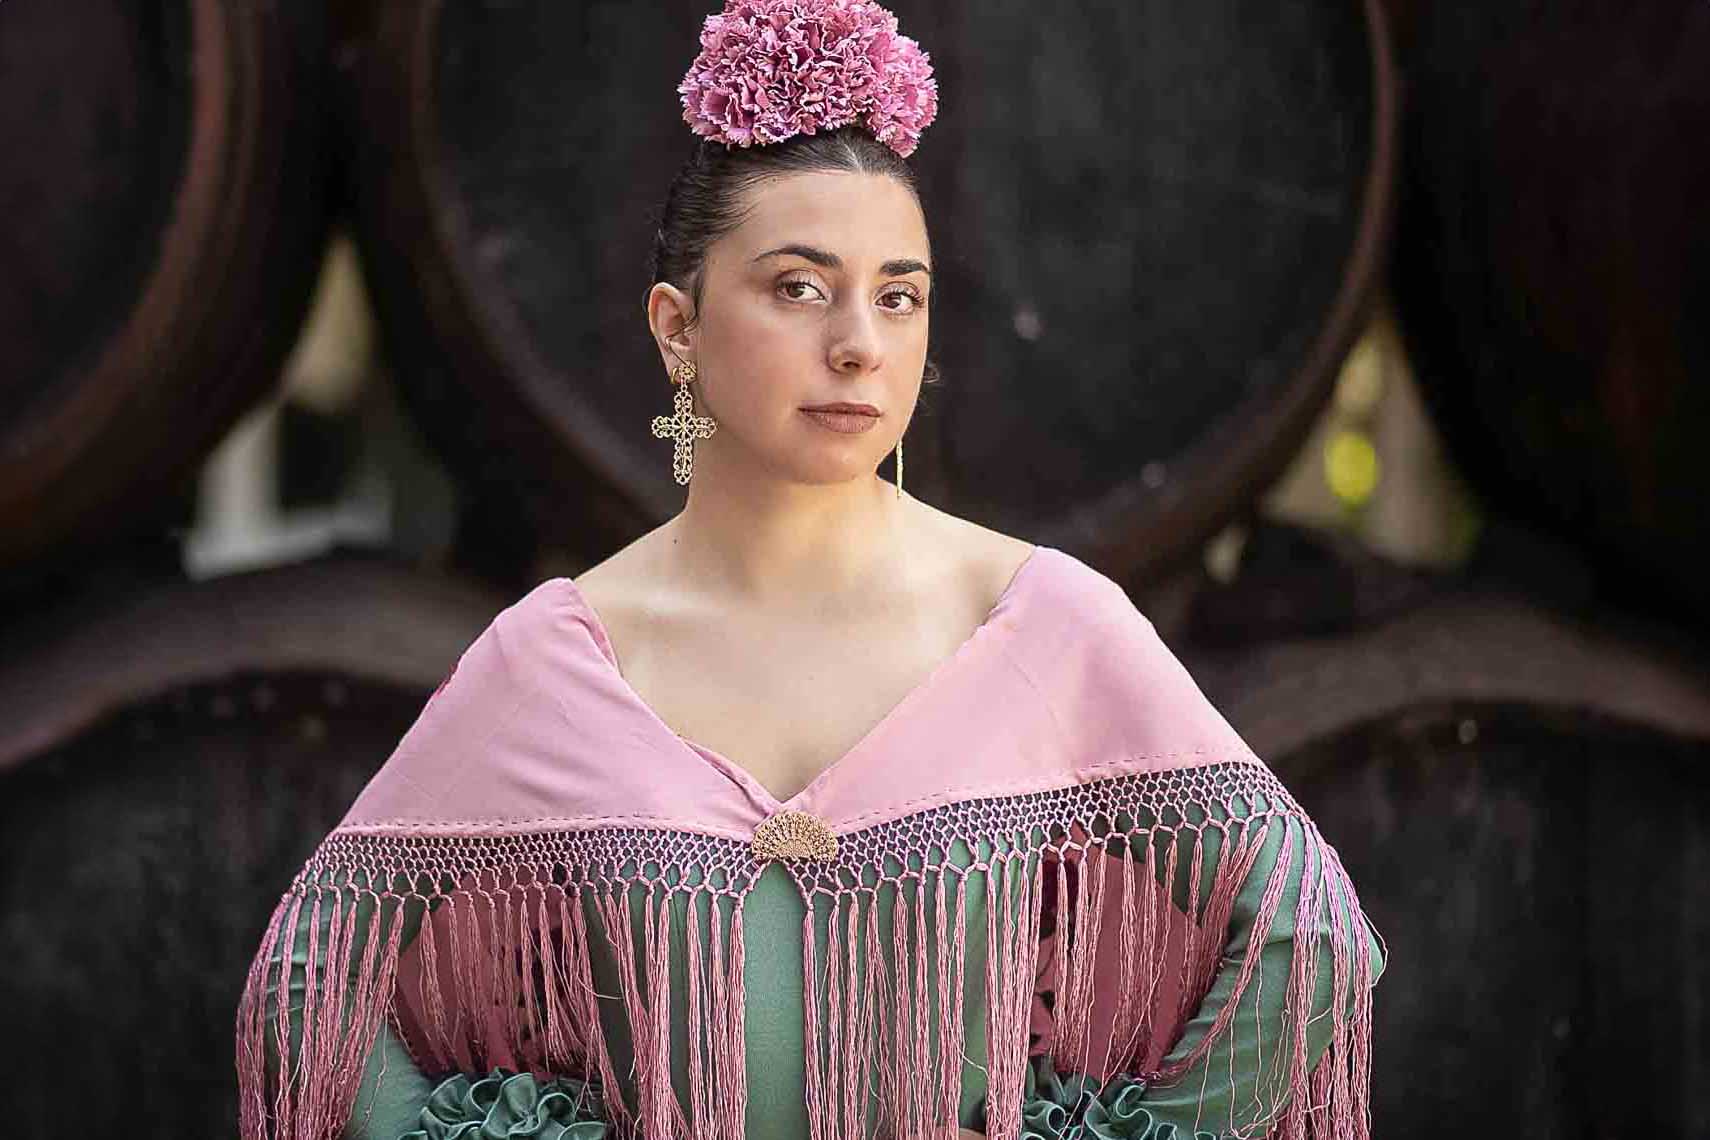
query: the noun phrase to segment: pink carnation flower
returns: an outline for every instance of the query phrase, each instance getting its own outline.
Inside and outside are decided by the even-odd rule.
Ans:
[[[937,88],[928,56],[913,39],[898,34],[896,17],[873,0],[727,0],[723,12],[706,17],[700,37],[701,50],[679,86],[686,121],[697,135],[744,147],[781,141],[797,134],[812,134],[857,122],[904,158],[917,147],[921,131],[937,116]]]

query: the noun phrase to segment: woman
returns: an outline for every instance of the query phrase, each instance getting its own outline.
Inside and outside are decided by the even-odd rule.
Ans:
[[[577,578],[543,582],[484,630],[281,901],[258,954],[237,1020],[244,1137],[618,1136],[819,1140],[859,1136],[1366,1137],[1370,999],[1384,953],[1330,844],[1196,687],[1118,586],[1074,557],[955,518],[902,492],[902,438],[932,368],[926,360],[934,259],[907,158],[937,107],[928,60],[878,5],[848,0],[732,0],[702,31],[702,51],[680,89],[698,147],[669,192],[656,241],[647,317],[678,407],[653,423],[689,493],[681,514]],[[894,449],[896,485],[876,472]]]

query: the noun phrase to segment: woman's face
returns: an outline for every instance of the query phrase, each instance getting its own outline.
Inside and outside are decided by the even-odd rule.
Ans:
[[[893,178],[881,175],[817,172],[767,180],[750,191],[745,222],[708,249],[699,323],[686,341],[670,339],[677,354],[696,363],[698,407],[720,425],[712,438],[696,441],[697,465],[758,464],[779,478],[808,483],[840,482],[873,473],[904,433],[918,398],[927,349],[931,258],[924,218],[912,192]],[[842,432],[801,410],[806,406],[840,401],[870,404],[881,413],[866,431]],[[650,296],[650,317],[665,316],[655,332],[675,331],[690,302],[686,296],[662,284],[685,308],[680,316]]]

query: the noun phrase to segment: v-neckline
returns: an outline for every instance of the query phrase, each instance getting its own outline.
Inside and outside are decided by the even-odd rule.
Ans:
[[[699,761],[712,766],[747,789],[772,812],[794,808],[806,800],[898,720],[972,651],[973,647],[998,627],[994,624],[1039,559],[1044,546],[1036,543],[1014,573],[979,625],[948,655],[940,660],[923,679],[905,693],[851,747],[824,767],[801,790],[781,800],[746,768],[713,749],[697,743],[672,728],[633,687],[621,671],[610,635],[599,615],[575,582],[567,576],[563,580],[587,620],[607,668],[627,700],[656,727]]]

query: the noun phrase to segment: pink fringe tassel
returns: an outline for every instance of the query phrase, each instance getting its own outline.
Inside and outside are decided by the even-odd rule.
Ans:
[[[1286,992],[1289,1039],[1263,1041],[1262,1070],[1279,1057],[1276,1080],[1245,1110],[1256,1123],[1247,1134],[1207,1120],[1202,1128],[1288,1140],[1369,1140],[1372,959],[1355,891],[1335,852],[1262,765],[1243,764],[1241,795],[1261,790],[1270,804],[1246,818],[1184,820],[1094,837],[1089,821],[1205,802],[1191,779],[1115,780],[1036,797],[948,806],[938,827],[878,828],[848,840],[842,866],[788,865],[813,905],[800,925],[805,972],[806,1100],[811,1140],[954,1136],[967,1066],[985,1069],[988,1135],[1011,1138],[1020,1131],[1020,1098],[1030,1054],[1048,1051],[1061,1072],[1128,1073],[1169,1086],[1232,1034],[1286,889],[1298,882],[1297,939]],[[674,841],[704,854],[705,837],[635,832],[559,839],[588,849],[540,862],[553,837],[529,841],[527,860],[504,837],[427,841],[335,832],[276,907],[250,969],[236,1022],[243,1140],[334,1140],[345,1125],[377,1035],[390,1018],[421,1068],[431,1074],[504,1066],[599,1081],[617,1139],[742,1140],[746,1125],[743,903],[758,871],[739,849],[722,879],[691,859],[661,860],[682,876],[641,878],[632,870]],[[1238,956],[1226,958],[1225,931],[1268,838],[1295,820],[1304,856],[1286,841],[1264,886],[1252,932]],[[1167,1065],[1163,1063],[1221,970],[1235,970],[1232,996],[1202,1039]],[[973,903],[984,902],[983,1010],[966,1009],[972,914]],[[622,1011],[634,1053],[630,1072],[618,1074],[601,1020],[602,1001]],[[1311,1056],[1307,1017],[1327,967],[1333,993],[1328,1046]],[[945,856],[952,843],[1009,835],[988,856],[958,867]],[[687,1021],[686,1090],[673,1081],[673,1027]],[[453,888],[429,894],[370,890],[364,883],[427,881]],[[985,1055],[966,1054],[967,1028],[983,1016]],[[676,952],[686,961],[687,991],[672,992]],[[1164,889],[1187,872],[1186,910]],[[1219,850],[1201,894],[1208,839],[1215,831]],[[1055,905],[1055,933],[1039,938],[1045,903]],[[598,962],[616,979],[617,993],[600,993]],[[860,878],[889,857],[904,870]],[[420,933],[405,945],[406,915],[420,915]],[[1041,847],[1017,841],[1041,828],[1053,839]],[[1055,1007],[1042,1019],[1041,988],[1055,990]],[[291,953],[304,940],[305,967],[294,975]],[[291,1016],[292,986],[301,987],[302,1009]],[[1029,1050],[1030,1028],[1048,1038]]]

